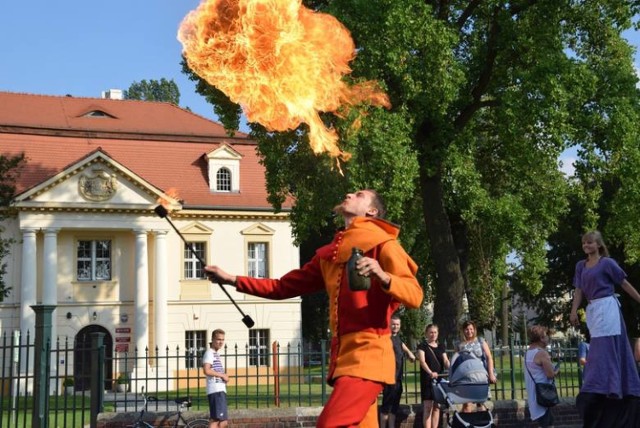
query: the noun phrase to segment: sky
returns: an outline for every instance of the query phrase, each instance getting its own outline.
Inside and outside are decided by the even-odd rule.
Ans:
[[[128,89],[133,82],[164,78],[175,81],[181,91],[180,105],[210,119],[215,119],[212,107],[199,95],[195,93],[195,86],[181,71],[181,45],[177,38],[179,24],[187,13],[198,6],[200,0],[127,0],[91,1],[65,0],[60,1],[42,0],[3,0],[0,4],[0,91],[6,91],[50,95],[70,95],[78,97],[100,97],[102,92],[111,89]]]
[[[196,8],[201,0],[126,0],[92,1],[64,0],[60,1],[42,0],[3,0],[0,4],[0,91],[6,91],[48,95],[70,95],[78,97],[100,97],[102,92],[111,89],[128,89],[133,82],[164,78],[175,81],[181,93],[180,104],[209,119],[216,120],[212,107],[199,95],[195,93],[195,86],[181,71],[181,45],[177,38],[179,24],[188,12]],[[574,151],[563,155],[564,171],[571,176]],[[636,48],[640,43],[640,32],[630,31],[625,35]],[[636,69],[640,69],[640,56],[636,54]]]

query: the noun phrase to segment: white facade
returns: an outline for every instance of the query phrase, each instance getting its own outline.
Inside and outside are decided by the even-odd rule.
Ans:
[[[0,306],[0,334],[10,336],[14,331],[33,332],[35,317],[31,305],[38,303],[57,305],[53,317],[53,334],[55,338],[72,342],[83,329],[98,327],[106,332],[115,352],[134,349],[157,348],[184,349],[204,335],[207,345],[214,328],[226,330],[227,345],[245,347],[249,340],[249,331],[241,321],[241,315],[218,286],[204,279],[189,279],[186,273],[185,245],[166,219],[156,216],[153,210],[161,197],[170,202],[171,220],[189,242],[196,242],[205,250],[206,263],[219,265],[229,272],[246,275],[249,263],[249,247],[258,243],[267,249],[267,269],[269,277],[278,277],[299,265],[299,252],[293,241],[291,226],[287,215],[263,211],[196,209],[184,210],[179,203],[99,150],[20,195],[15,202],[15,214],[2,223],[3,237],[15,239],[8,257],[6,282],[13,290]],[[296,344],[302,341],[300,299],[271,301],[242,294],[227,286],[227,290],[245,313],[255,320],[254,329],[266,331],[270,341]],[[99,263],[108,273],[109,279],[82,280],[79,266],[87,266]],[[100,259],[92,246],[108,242],[108,260]],[[85,262],[80,253],[80,245],[91,253],[91,259]]]

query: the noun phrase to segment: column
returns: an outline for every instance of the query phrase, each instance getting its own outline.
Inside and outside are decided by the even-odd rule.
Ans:
[[[59,229],[52,228],[44,229],[43,265],[43,296],[42,301],[43,305],[50,305],[54,307],[52,314],[51,339],[51,349],[55,349],[57,345],[57,327],[55,306],[57,305],[57,280],[58,276],[57,263],[58,258],[57,249],[57,236]],[[52,356],[54,362],[56,358]]]
[[[138,357],[146,357],[146,349],[149,345],[148,334],[149,310],[149,295],[148,264],[148,255],[147,230],[135,230],[135,284],[134,307],[134,346],[138,353]],[[138,358],[138,369],[143,366],[144,359]]]
[[[154,316],[155,344],[159,352],[159,356],[163,357],[166,355],[168,310],[167,300],[168,286],[168,272],[167,243],[166,241],[167,231],[155,231],[156,242],[155,273],[154,304]],[[161,361],[166,361],[162,358]]]
[[[31,306],[36,304],[36,292],[37,286],[36,279],[37,266],[36,249],[36,229],[29,228],[27,229],[22,229],[22,257],[20,293],[21,291],[20,314],[20,329],[22,337],[21,344],[26,340],[27,331],[30,335],[32,341],[35,333],[35,314],[31,308]]]

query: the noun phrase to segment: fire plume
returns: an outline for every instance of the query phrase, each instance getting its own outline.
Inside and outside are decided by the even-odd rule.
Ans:
[[[173,207],[174,203],[169,198],[175,201],[179,200],[179,195],[177,189],[171,186],[165,193],[164,191],[164,196],[158,198],[157,203],[162,206],[170,213],[173,211]]]
[[[338,136],[335,130],[327,128],[319,116],[320,112],[338,112],[342,107],[367,102],[375,105],[390,106],[388,97],[374,81],[350,86],[341,79],[352,71],[348,64],[356,55],[355,45],[348,30],[331,15],[315,12],[302,6],[300,0],[203,0],[199,6],[185,17],[179,28],[178,37],[183,46],[183,54],[190,68],[206,81],[226,94],[232,101],[241,105],[248,121],[260,123],[272,132],[294,129],[302,123],[308,124],[310,144],[316,154],[326,152],[333,157],[348,160],[350,155],[338,149]]]

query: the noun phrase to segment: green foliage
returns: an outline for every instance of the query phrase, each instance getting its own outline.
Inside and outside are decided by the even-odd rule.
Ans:
[[[266,169],[271,203],[278,209],[287,196],[295,201],[292,218],[298,242],[331,225],[330,209],[348,190],[364,187],[378,188],[389,203],[390,220],[403,224],[402,241],[419,265],[427,297],[435,301],[434,317],[443,339],[454,336],[462,316],[462,296],[467,295],[470,314],[482,328],[494,325],[502,286],[509,280],[522,295],[535,296],[547,287],[549,268],[547,256],[549,238],[556,237],[561,219],[565,221],[570,201],[582,209],[578,231],[601,224],[613,240],[621,242],[631,261],[640,257],[640,233],[632,208],[640,205],[638,130],[638,97],[630,47],[621,35],[637,11],[636,2],[603,0],[591,2],[523,1],[439,2],[380,0],[355,0],[348,2],[308,1],[304,4],[334,15],[349,28],[359,49],[348,80],[376,79],[389,95],[393,107],[388,111],[363,106],[340,117],[328,115],[322,119],[340,132],[342,148],[354,155],[343,167],[344,176],[339,175],[334,160],[310,153],[305,126],[283,133],[270,133],[257,124],[250,124]],[[198,92],[209,95],[228,128],[236,127],[240,110],[223,95],[191,74],[198,83]],[[558,156],[571,147],[579,147],[574,184],[558,170]],[[601,223],[603,185],[617,181],[607,210],[615,210],[606,223]],[[356,113],[364,113],[360,127],[354,127]],[[516,254],[516,263],[507,264],[507,255]]]
[[[0,221],[5,219],[15,192],[15,184],[25,160],[24,155],[11,156],[0,154]],[[9,239],[0,233],[0,302],[2,302],[8,295],[12,287],[8,286],[5,281],[5,276],[7,272],[7,263],[3,261],[9,253],[11,245],[16,241]],[[0,224],[0,232],[3,232],[3,228]]]
[[[116,383],[122,385],[126,385],[130,384],[130,378],[128,374],[126,373],[120,373],[117,378]]]
[[[142,81],[132,83],[128,90],[125,90],[124,95],[125,99],[140,100],[149,101],[168,102],[179,106],[180,92],[178,87],[173,79],[167,81],[164,77],[159,80],[160,81],[152,79],[148,81],[143,79]]]

